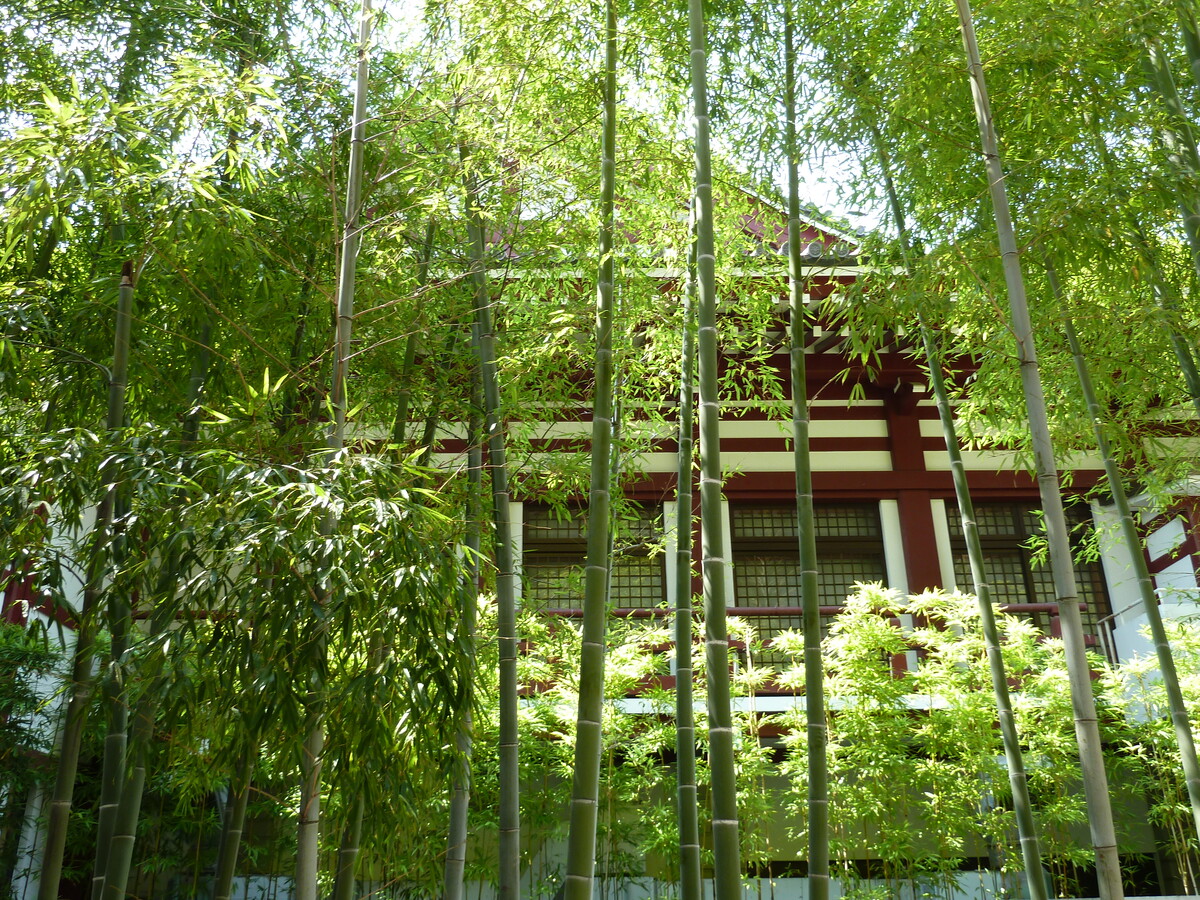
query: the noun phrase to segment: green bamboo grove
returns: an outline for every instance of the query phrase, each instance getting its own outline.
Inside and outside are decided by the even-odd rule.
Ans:
[[[428,0],[416,12],[238,2],[97,10],[73,4],[0,7],[6,54],[0,111],[0,590],[30,631],[0,628],[0,665],[19,642],[76,639],[62,664],[62,708],[12,712],[0,702],[0,875],[46,900],[84,891],[94,900],[177,891],[229,900],[251,876],[291,883],[298,900],[404,890],[415,897],[585,900],[616,891],[739,900],[754,881],[805,867],[811,900],[989,878],[1037,900],[1080,893],[1095,866],[1102,900],[1118,900],[1157,850],[1181,860],[1181,889],[1197,890],[1191,853],[1200,825],[1200,776],[1190,712],[1200,695],[1200,634],[1161,618],[1135,515],[1190,504],[1200,380],[1196,372],[1200,38],[1187,5],[1115,0],[1095,10],[992,0],[976,44],[972,14],[898,0],[662,4]],[[893,365],[936,399],[946,454],[922,433],[929,512],[955,557],[921,558],[930,584],[969,558],[973,595],[860,585],[823,627],[820,501],[878,503],[884,571],[897,572],[895,508],[833,463],[862,408],[885,405]],[[980,529],[984,500],[1033,498],[1032,481],[969,492],[967,449],[1033,458],[1066,648],[998,609]],[[1107,564],[1129,549],[1141,608],[1114,618],[1148,623],[1155,660],[1100,661],[1085,649],[1058,466],[1099,446],[1104,463],[1067,494],[1120,519],[1121,535],[1095,539]],[[802,634],[760,632],[726,587],[753,575],[739,517],[756,502],[786,506],[794,472],[796,542],[781,551],[800,576],[770,601],[802,608]],[[804,258],[806,229],[851,236],[854,224],[813,211],[821,177],[838,180],[871,226],[844,264]],[[1127,835],[1109,796],[1137,796],[1157,830]],[[778,419],[780,454],[760,468],[737,448],[764,437]],[[1028,282],[1019,259],[1031,245],[1053,253],[1055,270]],[[4,744],[26,718],[59,728]],[[836,335],[814,305],[829,285]],[[625,609],[623,590],[638,578],[638,608]],[[548,536],[538,515],[573,523]]]
[[[971,10],[967,0],[956,0],[998,236],[1021,378],[1033,448],[1037,478],[1049,540],[1051,566],[1071,677],[1076,732],[1101,900],[1120,900],[1124,895],[1108,782],[1100,747],[1101,742],[1088,662],[1085,655],[1079,600],[1057,468],[1047,420],[1045,401],[1020,263],[982,61],[975,36]]]

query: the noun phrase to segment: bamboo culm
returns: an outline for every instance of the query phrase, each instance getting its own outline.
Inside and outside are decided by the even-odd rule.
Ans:
[[[801,586],[802,625],[804,652],[808,787],[808,895],[811,900],[828,900],[830,887],[829,860],[829,809],[827,744],[828,734],[825,709],[824,674],[821,640],[815,520],[809,435],[810,430],[805,353],[807,330],[807,316],[803,285],[796,115],[796,59],[793,0],[785,0],[785,101],[788,191],[788,241],[790,333],[790,374],[793,416],[793,443]]]
[[[919,325],[930,374],[930,384],[935,396],[950,463],[980,618],[1004,751],[1027,886],[1030,900],[1046,900],[1048,893],[1037,829],[1024,761],[1014,715],[982,545],[948,395],[932,330],[922,321]]]
[[[329,432],[328,445],[331,458],[340,454],[344,447],[347,407],[347,382],[351,344],[357,259],[361,241],[360,210],[364,150],[366,139],[366,103],[369,81],[369,51],[373,13],[370,0],[362,0],[360,15],[358,49],[345,208],[339,268],[334,361],[330,399],[333,421]],[[321,802],[321,759],[324,747],[323,685],[314,666],[306,708],[308,730],[301,756],[301,790],[298,810],[295,880],[295,900],[318,900],[319,833]],[[326,637],[323,633],[315,642],[318,661],[326,651]],[[327,516],[321,526],[325,534],[332,534],[337,523]]]
[[[111,592],[106,611],[109,631],[109,654],[101,681],[102,702],[108,724],[103,746],[100,802],[98,806],[96,848],[90,894],[92,900],[99,900],[103,894],[107,869],[125,774],[128,736],[128,703],[125,696],[123,667],[129,646],[132,610],[129,598],[120,590]],[[111,539],[111,565],[114,570],[119,567],[125,552],[125,537],[119,525],[128,515],[128,502],[124,490],[118,490],[115,497]],[[120,288],[119,308],[131,310],[133,286],[123,278]]]
[[[695,126],[696,263],[698,286],[698,364],[701,471],[700,475],[702,558],[707,686],[709,755],[712,784],[712,822],[715,900],[740,900],[742,892],[734,742],[726,612],[726,575],[728,566],[723,526],[717,324],[713,206],[706,62],[707,48],[703,0],[689,0],[690,67]]]
[[[223,819],[213,883],[213,900],[230,900],[247,810],[250,784],[258,748],[257,734],[247,735],[246,746],[238,762],[237,768],[230,780],[229,794]]]
[[[464,147],[461,151],[466,205],[466,218],[475,309],[472,337],[479,360],[483,392],[489,475],[492,487],[497,607],[497,639],[499,651],[498,713],[499,717],[499,900],[518,900],[520,871],[519,762],[518,752],[517,653],[515,565],[510,509],[511,500],[504,428],[500,414],[501,400],[491,302],[485,263],[485,250],[479,198],[471,160]]]
[[[1147,43],[1146,67],[1151,85],[1158,93],[1167,111],[1171,125],[1160,135],[1177,169],[1179,195],[1177,199],[1184,230],[1190,249],[1195,270],[1200,274],[1200,198],[1184,187],[1191,183],[1191,177],[1200,172],[1200,153],[1182,100],[1180,96],[1167,58],[1158,40],[1152,40]]]
[[[998,235],[1030,431],[1038,485],[1046,523],[1051,565],[1069,673],[1076,734],[1101,900],[1122,900],[1124,893],[1089,666],[1086,656],[1072,556],[1049,428],[1020,263],[986,85],[968,0],[956,0]]]
[[[586,568],[572,797],[570,805],[565,890],[565,900],[591,900],[595,861],[605,673],[605,642],[612,527],[611,523],[612,455],[614,419],[612,338],[614,262],[613,257],[616,120],[616,76],[617,38],[615,0],[607,0],[605,7],[605,65],[601,163],[599,247],[595,321],[595,384],[593,402]]]
[[[466,524],[465,545],[470,558],[468,562],[470,588],[465,594],[462,615],[462,627],[471,647],[475,645],[481,541],[483,455],[482,451],[483,425],[480,411],[482,399],[478,368],[475,368],[472,380],[472,401],[468,424],[468,491],[466,501]],[[461,727],[456,734],[456,747],[461,757],[454,773],[450,805],[448,845],[444,875],[443,900],[463,900],[471,780],[472,722],[469,704]]]
[[[154,733],[154,726],[162,687],[166,684],[162,674],[164,659],[158,654],[152,663],[149,680],[150,686],[139,700],[133,714],[127,754],[128,768],[121,791],[104,869],[101,896],[107,900],[122,900],[126,895],[146,778],[146,764]],[[182,432],[181,449],[186,450],[195,443],[199,430],[200,406],[211,357],[211,323],[205,322],[202,327],[196,355],[189,380],[188,407]],[[167,551],[167,559],[156,595],[160,598],[178,596],[182,551],[178,542],[172,542]],[[149,637],[152,641],[162,635],[172,624],[176,605],[160,599],[151,618]],[[191,467],[185,459],[184,470],[190,475]]]
[[[1028,779],[1013,710],[991,595],[991,588],[964,464],[959,446],[953,412],[941,367],[941,358],[932,329],[928,326],[922,313],[918,312],[918,322],[929,373],[931,391],[934,395],[951,470],[972,576],[972,585],[977,601],[1008,774],[1027,885],[1030,900],[1047,900],[1048,893],[1036,822],[1028,787]],[[911,273],[910,243],[906,221],[891,174],[890,160],[878,129],[872,125],[872,133],[883,176],[886,193],[898,234],[906,272]]]
[[[356,873],[356,866],[359,854],[365,808],[365,796],[361,791],[356,794],[338,847],[335,877],[331,900],[353,900],[355,895]]]
[[[696,732],[693,691],[692,521],[693,507],[692,477],[693,455],[695,342],[694,300],[697,292],[695,272],[695,245],[693,240],[689,253],[688,278],[684,294],[678,439],[674,582],[675,598],[674,622],[676,694],[677,808],[680,868],[680,900],[702,900],[703,892],[696,775]]]
[[[106,561],[119,488],[114,484],[108,487],[97,511],[72,663],[70,690],[58,752],[58,762],[47,824],[39,889],[39,900],[58,900],[73,792],[79,761],[81,740],[95,683],[92,669],[96,637],[99,596],[110,567]],[[126,262],[122,269],[116,316],[113,364],[110,373],[106,430],[111,436],[123,426],[128,381],[134,283],[132,263]]]
[[[1164,324],[1194,410],[1200,418],[1200,374],[1192,348],[1177,329],[1178,307],[1176,297],[1159,263],[1148,235],[1135,214],[1130,194],[1117,174],[1105,136],[1098,127],[1094,131],[1094,146],[1104,166],[1105,173],[1114,187],[1118,200],[1117,207],[1122,210],[1135,237],[1137,246],[1150,271],[1150,281],[1154,296],[1164,316]]]
[[[1049,264],[1047,272],[1053,292],[1064,315],[1064,326],[1093,429],[1097,446],[1103,460],[1110,491],[1119,517],[1122,537],[1132,559],[1140,597],[1155,649],[1178,749],[1196,833],[1200,837],[1200,772],[1190,720],[1158,602],[1143,550],[1143,546],[1118,466],[1104,433],[1103,413],[1095,392],[1088,367],[1053,266]]]
[[[123,668],[129,645],[132,612],[129,599],[118,590],[110,593],[107,609],[110,648],[101,683],[101,692],[107,727],[103,748],[101,772],[101,792],[97,818],[96,852],[94,860],[90,895],[93,900],[100,900],[103,894],[125,774],[128,734],[128,703],[125,696]],[[114,529],[111,547],[113,568],[118,568],[125,553],[125,537],[116,524],[122,522],[128,514],[128,503],[122,492],[118,491],[114,512]]]
[[[406,437],[409,409],[412,393],[412,381],[418,346],[423,335],[422,328],[415,327],[406,340],[397,401],[397,410],[393,421],[392,442],[397,446],[397,453],[401,453]],[[436,219],[431,215],[427,222],[418,269],[416,287],[418,295],[427,284],[436,230]]]

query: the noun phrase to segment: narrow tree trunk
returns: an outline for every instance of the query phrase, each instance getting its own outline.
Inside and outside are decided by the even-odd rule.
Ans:
[[[1010,303],[1012,323],[1030,427],[1037,479],[1047,528],[1051,564],[1069,672],[1076,733],[1101,900],[1123,900],[1123,887],[1088,660],[1086,656],[1072,556],[1049,428],[1017,246],[1009,210],[1002,166],[968,0],[956,0],[967,58]]]
[[[303,273],[303,278],[298,294],[298,306],[293,333],[292,343],[288,359],[290,378],[286,380],[279,423],[280,432],[288,432],[297,420],[300,395],[300,383],[299,374],[302,368],[302,354],[306,336],[314,278],[314,271],[318,246],[315,241],[310,247]]]
[[[365,811],[364,795],[360,792],[355,796],[337,853],[336,874],[331,900],[351,900],[355,896],[356,874],[356,866],[360,850],[362,830]]]
[[[104,891],[105,877],[125,775],[128,720],[128,710],[124,687],[125,679],[123,668],[129,642],[131,611],[129,599],[114,590],[108,604],[110,651],[101,684],[102,699],[107,723],[102,762],[100,803],[98,809],[96,846],[91,887],[91,900],[99,900]],[[124,534],[114,533],[112,542],[113,566],[119,566],[124,549]],[[116,521],[121,521],[128,513],[127,500],[119,494],[116,503]]]
[[[1152,88],[1156,90],[1166,109],[1171,125],[1161,134],[1176,167],[1178,182],[1178,203],[1186,236],[1190,247],[1194,266],[1200,275],[1200,198],[1196,190],[1196,179],[1200,177],[1200,154],[1182,99],[1179,95],[1169,64],[1161,45],[1156,39],[1147,43],[1147,67]]]
[[[448,391],[449,360],[462,336],[452,330],[447,335],[442,352],[447,364],[441,365],[435,361],[435,372],[434,385],[427,408],[419,445],[422,449],[417,465],[424,467],[429,465],[435,447],[438,428],[442,421],[443,404]]]
[[[509,505],[510,499],[504,428],[500,415],[501,401],[490,296],[485,265],[485,249],[478,193],[471,161],[463,149],[466,217],[475,305],[474,343],[480,361],[488,451],[488,467],[492,483],[497,606],[497,637],[499,648],[499,900],[518,900],[520,871],[519,765],[518,748],[517,657],[515,566]]]
[[[1194,4],[1188,0],[1177,0],[1176,7],[1177,15],[1184,47],[1188,61],[1193,84],[1200,88],[1200,25],[1197,18],[1197,11]]]
[[[1158,262],[1153,246],[1136,215],[1130,196],[1116,170],[1105,137],[1097,128],[1093,133],[1095,148],[1117,196],[1116,207],[1122,211],[1134,235],[1137,246],[1150,271],[1152,288],[1155,298],[1163,312],[1169,339],[1194,409],[1200,418],[1200,375],[1192,348],[1175,327],[1178,313],[1175,293]]]
[[[605,643],[611,540],[611,461],[613,429],[613,373],[612,348],[614,260],[613,237],[615,167],[617,30],[614,0],[606,0],[605,61],[599,243],[599,268],[597,277],[595,375],[592,418],[591,471],[579,689],[565,889],[566,900],[591,900],[595,861],[605,670]]]
[[[809,435],[810,428],[805,355],[807,316],[803,293],[798,162],[796,127],[796,55],[792,0],[785,0],[785,101],[788,186],[788,242],[790,321],[790,370],[793,416],[793,442],[801,585],[801,597],[804,653],[808,788],[808,900],[828,900],[830,887],[829,862],[829,817],[827,736],[821,639],[815,519]]]
[[[714,238],[706,64],[707,54],[703,0],[688,0],[692,91],[695,121],[698,305],[698,372],[700,392],[700,419],[702,562],[705,616],[709,751],[712,786],[712,817],[715,900],[741,900],[741,874],[733,726],[731,710],[726,597],[727,557],[722,523],[717,318]]]
[[[465,546],[470,557],[468,561],[470,588],[465,594],[462,615],[463,631],[471,648],[475,645],[478,595],[479,555],[481,547],[482,489],[482,443],[483,427],[480,412],[481,394],[477,370],[473,378],[471,411],[468,426],[468,492],[466,504],[466,524]],[[456,744],[460,757],[452,785],[448,845],[444,877],[443,900],[464,900],[464,884],[471,775],[472,735],[472,720],[469,701],[466,716],[456,736]]]
[[[347,384],[353,316],[357,257],[361,241],[360,208],[364,148],[366,139],[366,103],[368,84],[369,45],[372,21],[371,0],[362,0],[360,16],[358,54],[343,235],[340,260],[334,361],[330,401],[334,417],[328,442],[331,458],[343,450],[347,409]],[[301,758],[301,791],[298,812],[295,887],[295,900],[317,900],[321,790],[321,758],[324,748],[323,686],[317,668],[313,668],[306,710],[308,731]],[[317,641],[316,653],[318,660],[326,653],[326,636],[323,630]],[[337,525],[328,516],[321,527],[329,535]]]
[[[252,734],[247,737],[247,744],[236,771],[231,779],[229,795],[223,820],[213,885],[213,900],[230,900],[237,859],[244,827],[249,795],[249,789],[258,747],[257,734]]]
[[[972,576],[972,585],[977,601],[1008,774],[1028,890],[1030,900],[1047,900],[1047,890],[1036,823],[1028,787],[1028,780],[1015,721],[991,594],[991,588],[964,464],[958,441],[953,413],[942,372],[940,358],[934,334],[918,311],[918,321],[930,376],[930,386],[935,398],[953,480]],[[910,243],[906,221],[892,177],[889,159],[879,130],[872,125],[872,134],[881,165],[887,195],[899,236],[906,271],[911,275]]]
[[[1110,491],[1120,519],[1122,537],[1133,561],[1140,597],[1155,648],[1172,723],[1174,729],[1195,829],[1200,837],[1200,770],[1188,712],[1181,689],[1173,657],[1144,553],[1142,543],[1118,466],[1104,434],[1103,413],[1092,383],[1089,370],[1056,276],[1052,266],[1048,265],[1047,273],[1053,291],[1064,316],[1064,325],[1093,428],[1098,449],[1102,457]]]
[[[676,669],[676,691],[677,811],[680,859],[680,900],[702,900],[703,894],[696,774],[696,732],[693,691],[692,521],[693,503],[692,480],[694,412],[695,327],[693,301],[697,292],[695,265],[695,241],[689,248],[688,278],[684,296],[679,411],[676,521],[675,525],[676,547],[674,570],[675,597],[674,626]]]
[[[39,900],[58,900],[68,825],[82,737],[88,707],[94,689],[93,662],[98,598],[110,568],[103,560],[108,550],[118,488],[114,485],[109,488],[98,509],[94,529],[95,537],[83,594],[82,608],[78,617],[69,696],[59,751],[59,758],[47,825],[42,869],[39,888]],[[124,419],[132,324],[133,264],[127,261],[123,266],[117,308],[113,366],[111,370],[106,428],[111,435],[122,427]]]
[[[977,597],[981,629],[984,639],[1011,791],[1027,885],[1030,900],[1047,900],[1047,888],[1026,771],[1015,721],[984,555],[965,469],[958,443],[953,415],[941,370],[940,360],[932,330],[921,320],[920,328],[930,375],[930,385],[935,396],[952,473],[972,577],[973,590]]]
[[[135,710],[128,748],[129,772],[124,777],[111,838],[105,855],[101,896],[108,900],[125,900],[146,777],[146,762],[152,742],[160,692],[163,685],[163,659],[158,656],[149,675],[149,683]],[[189,380],[188,406],[180,448],[186,452],[194,443],[198,434],[200,405],[210,358],[211,325],[206,322],[201,329],[200,340]],[[162,579],[156,594],[156,602],[149,635],[152,640],[165,632],[173,620],[182,548],[174,541],[169,548]],[[191,471],[185,460],[185,471]],[[102,859],[98,848],[98,861]]]
[[[417,348],[422,335],[421,329],[415,326],[406,341],[397,402],[397,410],[393,421],[392,440],[400,453],[406,437],[407,423],[412,393],[412,380]],[[416,286],[418,296],[427,283],[436,230],[436,219],[431,215],[427,222],[418,271]]]

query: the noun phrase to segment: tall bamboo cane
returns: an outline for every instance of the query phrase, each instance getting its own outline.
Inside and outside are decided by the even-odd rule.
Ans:
[[[213,882],[213,900],[230,900],[238,855],[245,822],[251,780],[258,751],[258,742],[255,736],[251,735],[232,775],[218,846],[218,853]]]
[[[728,563],[722,523],[717,318],[712,188],[706,63],[707,49],[703,0],[688,0],[691,74],[695,125],[698,305],[698,376],[700,391],[701,518],[703,591],[705,608],[709,754],[712,783],[712,823],[714,862],[714,895],[717,900],[741,900],[741,874],[733,726],[731,709],[727,619],[726,576]]]
[[[497,638],[499,649],[499,900],[518,900],[520,871],[519,765],[517,707],[517,653],[515,567],[510,511],[510,494],[504,426],[500,416],[501,400],[491,304],[485,261],[485,249],[479,197],[473,167],[464,147],[461,151],[471,272],[474,289],[475,318],[472,335],[481,370],[488,453],[488,468],[492,485],[497,606]]]
[[[102,754],[101,793],[97,819],[97,843],[90,894],[92,900],[99,900],[104,891],[105,878],[123,785],[127,746],[128,710],[124,687],[125,677],[122,671],[129,645],[132,612],[129,598],[116,590],[109,599],[107,610],[110,649],[101,681],[101,693],[107,725]],[[125,534],[119,533],[113,535],[112,551],[114,567],[119,566],[125,551]],[[115,511],[116,521],[121,521],[128,514],[128,502],[123,492],[118,494]]]
[[[828,900],[830,884],[829,863],[829,816],[827,738],[818,584],[818,566],[809,433],[810,429],[805,353],[808,320],[803,291],[797,135],[796,130],[796,59],[793,0],[784,0],[785,22],[785,97],[788,186],[788,244],[790,323],[790,371],[793,417],[793,442],[799,550],[801,569],[801,598],[804,653],[808,788],[808,900]]]
[[[694,411],[695,329],[694,301],[697,291],[694,240],[689,247],[688,275],[683,300],[683,327],[679,408],[674,581],[675,591],[674,630],[676,669],[675,699],[676,721],[677,817],[679,837],[681,900],[702,900],[703,894],[696,775],[696,733],[693,692],[692,518],[693,506],[692,478]]]
[[[930,376],[930,386],[935,398],[948,457],[970,565],[973,589],[976,596],[1003,746],[1030,900],[1047,900],[1047,891],[1036,823],[1028,787],[1028,779],[1016,726],[991,595],[991,587],[964,464],[958,441],[953,413],[941,368],[941,359],[934,334],[918,309],[917,317]],[[886,194],[897,229],[906,272],[911,275],[910,240],[905,217],[891,173],[890,161],[880,132],[873,123],[871,129],[884,180]]]
[[[69,819],[87,709],[94,690],[93,662],[99,598],[109,568],[101,561],[110,535],[117,502],[118,485],[109,486],[98,508],[94,529],[95,536],[85,582],[73,656],[69,696],[58,754],[58,763],[48,818],[39,888],[39,900],[58,900]],[[110,375],[106,430],[111,435],[120,429],[124,422],[129,363],[134,283],[132,262],[123,264],[117,304],[113,363]]]
[[[366,138],[366,105],[369,71],[369,49],[372,21],[371,0],[361,0],[357,66],[339,276],[334,360],[330,402],[334,418],[327,442],[332,457],[344,449],[347,406],[347,382],[351,344],[357,259],[361,240],[360,214],[363,161]],[[322,756],[324,745],[323,685],[314,669],[306,710],[309,730],[302,753],[301,790],[298,813],[295,888],[295,900],[317,900]],[[317,655],[325,654],[326,637],[323,633],[318,640]],[[328,535],[337,524],[328,517],[321,526]]]
[[[128,748],[128,772],[124,777],[110,842],[104,853],[105,858],[101,896],[107,900],[123,900],[126,894],[147,772],[146,765],[153,737],[161,690],[166,682],[162,673],[165,660],[157,656],[149,673],[149,686],[138,702],[133,715]],[[186,452],[195,443],[199,429],[200,407],[210,360],[211,324],[206,322],[202,329],[189,380],[188,405],[180,448]],[[175,541],[169,546],[157,595],[160,599],[156,603],[150,626],[150,639],[158,638],[171,626],[176,606],[169,598],[177,592],[182,561],[182,547]],[[189,473],[191,468],[185,459],[184,470]]]
[[[337,853],[335,877],[331,900],[353,900],[356,881],[356,867],[360,849],[365,809],[365,801],[364,794],[360,792],[354,797],[349,815],[342,834]]]
[[[483,425],[480,411],[482,399],[477,368],[472,376],[472,396],[468,427],[468,492],[466,502],[466,524],[465,546],[470,557],[468,564],[469,590],[465,592],[462,614],[462,628],[473,648],[475,640],[478,594],[479,560],[481,541],[483,450],[482,445]],[[450,807],[448,844],[444,876],[443,900],[463,900],[471,777],[472,721],[468,702],[468,711],[456,736],[456,744],[460,757],[453,780]]]
[[[1180,96],[1167,59],[1160,43],[1156,39],[1147,42],[1146,65],[1151,85],[1158,93],[1167,111],[1170,124],[1162,133],[1162,138],[1178,170],[1179,182],[1178,206],[1196,270],[1200,274],[1200,197],[1196,194],[1195,179],[1200,177],[1200,153],[1182,100]]]
[[[402,446],[405,440],[408,421],[408,415],[412,392],[412,379],[418,345],[423,335],[421,328],[415,326],[406,341],[397,402],[397,410],[393,421],[392,442],[397,445],[397,453],[403,453]],[[426,227],[418,269],[416,285],[418,295],[427,284],[437,224],[436,218],[430,214]]]
[[[1200,769],[1188,712],[1181,689],[1173,657],[1139,535],[1120,471],[1104,433],[1104,417],[1091,380],[1089,369],[1053,266],[1048,261],[1047,274],[1053,292],[1064,317],[1064,325],[1096,440],[1097,447],[1102,457],[1110,491],[1120,519],[1121,534],[1132,558],[1142,606],[1151,632],[1177,744],[1196,831],[1200,836]]]
[[[1046,522],[1052,571],[1068,666],[1076,733],[1101,900],[1123,900],[1123,886],[1089,667],[1086,655],[1072,557],[1024,285],[983,69],[968,0],[955,0],[960,21],[1000,246],[1033,449],[1037,480]]]
[[[1150,271],[1152,290],[1157,301],[1165,316],[1168,336],[1194,409],[1200,418],[1200,375],[1192,348],[1174,326],[1172,316],[1176,315],[1177,301],[1172,288],[1156,258],[1149,238],[1133,210],[1133,204],[1122,180],[1116,176],[1116,170],[1105,136],[1097,128],[1093,133],[1095,147],[1105,169],[1105,173],[1117,196],[1117,208],[1122,211],[1134,235],[1138,248]]]
[[[614,0],[605,0],[605,61],[601,163],[599,247],[595,322],[596,341],[587,548],[572,798],[570,808],[565,889],[565,900],[591,900],[595,863],[597,816],[601,755],[605,668],[605,643],[611,540],[612,441],[614,428],[612,335],[614,262],[613,257],[616,114],[617,25]]]
[[[1194,3],[1189,0],[1179,0],[1176,4],[1176,11],[1184,47],[1188,60],[1193,83],[1200,86],[1200,23]]]

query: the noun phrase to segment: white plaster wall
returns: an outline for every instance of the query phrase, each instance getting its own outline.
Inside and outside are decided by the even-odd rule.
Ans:
[[[1103,570],[1108,587],[1114,627],[1113,638],[1118,661],[1127,661],[1136,656],[1154,655],[1153,644],[1141,633],[1145,620],[1132,555],[1121,535],[1119,517],[1114,507],[1092,504],[1092,510]]]

